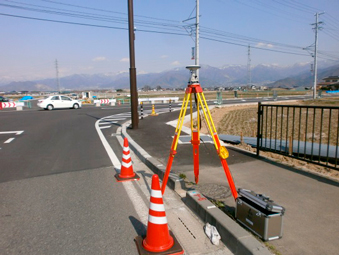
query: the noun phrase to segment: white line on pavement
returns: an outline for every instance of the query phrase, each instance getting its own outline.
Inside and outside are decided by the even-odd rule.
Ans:
[[[8,143],[12,142],[15,138],[11,138],[9,139],[4,142],[4,143]]]
[[[122,184],[125,189],[127,194],[132,202],[135,209],[138,215],[140,220],[145,224],[146,224],[148,215],[148,209],[142,198],[138,193],[136,189],[133,185],[132,182],[122,182]],[[111,147],[100,129],[99,125],[100,119],[95,123],[95,127],[103,145],[116,171],[120,171],[121,167],[121,164],[116,155]]]
[[[109,126],[100,126],[100,129],[106,129],[111,127],[111,125]]]
[[[17,135],[21,135],[24,131],[2,131],[4,132],[0,132],[0,136],[2,134],[13,134],[13,133]]]
[[[114,117],[116,116],[110,116],[112,117],[107,117],[103,119],[104,121],[107,120],[125,120],[126,118],[127,117],[120,116]]]
[[[117,121],[102,121],[98,124],[101,125],[106,124],[110,124],[119,123]]]

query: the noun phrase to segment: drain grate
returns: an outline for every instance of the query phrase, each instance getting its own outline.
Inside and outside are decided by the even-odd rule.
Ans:
[[[186,225],[180,217],[178,217],[179,220],[191,235],[195,240],[196,238],[195,236],[191,231]]]

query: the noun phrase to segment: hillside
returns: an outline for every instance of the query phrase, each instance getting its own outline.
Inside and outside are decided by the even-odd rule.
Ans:
[[[310,65],[300,64],[287,67],[283,67],[275,65],[258,65],[252,68],[251,73],[251,82],[254,84],[270,84],[271,87],[285,87],[310,86],[312,78],[308,70]],[[76,74],[60,78],[60,89],[65,90],[79,90],[102,89],[119,89],[129,88],[129,72],[118,72],[120,73],[96,74],[91,75],[87,74]],[[219,68],[206,65],[202,65],[200,72],[200,82],[205,87],[214,87],[218,86],[229,87],[244,85],[248,83],[247,72],[247,67],[242,65],[229,65]],[[138,88],[142,88],[146,85],[152,87],[160,86],[164,88],[178,88],[186,86],[189,78],[189,72],[185,67],[181,67],[157,73],[137,74],[137,84]],[[49,79],[30,81],[16,81],[0,86],[0,91],[46,91],[57,90],[57,83],[54,77]],[[319,69],[319,78],[335,74],[334,70],[338,70],[339,65],[324,69]]]
[[[300,74],[292,77],[291,77],[279,80],[273,83],[266,85],[270,87],[282,88],[286,88],[305,87],[312,87],[313,85],[313,76],[314,75],[309,72],[304,72]],[[318,72],[318,82],[319,82],[324,78],[330,76],[335,76],[339,75],[339,65],[335,65],[324,69],[319,69]]]

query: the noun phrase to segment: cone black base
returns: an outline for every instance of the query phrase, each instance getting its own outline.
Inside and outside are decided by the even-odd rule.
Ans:
[[[136,174],[132,177],[128,178],[123,178],[119,177],[119,173],[115,175],[115,177],[117,180],[117,182],[122,182],[127,181],[138,180],[141,178],[135,173]]]
[[[134,239],[136,243],[138,251],[140,255],[177,255],[184,254],[184,251],[180,244],[174,235],[170,230],[169,233],[172,236],[174,243],[173,245],[169,250],[161,252],[152,252],[145,250],[142,244],[144,238],[140,236],[138,236]]]

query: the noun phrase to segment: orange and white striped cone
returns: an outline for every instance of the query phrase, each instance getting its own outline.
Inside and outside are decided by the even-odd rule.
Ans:
[[[158,175],[153,175],[152,179],[151,192],[149,213],[147,229],[146,237],[144,239],[140,236],[137,236],[135,239],[139,253],[143,255],[146,254],[179,255],[184,253],[184,251],[175,237],[172,232],[169,231],[168,226],[167,219],[163,202]]]
[[[130,151],[128,143],[128,140],[125,136],[124,140],[123,151],[122,159],[121,168],[120,174],[116,174],[115,176],[118,182],[133,180],[137,180],[141,178],[135,173],[134,174],[133,167],[130,152]]]

